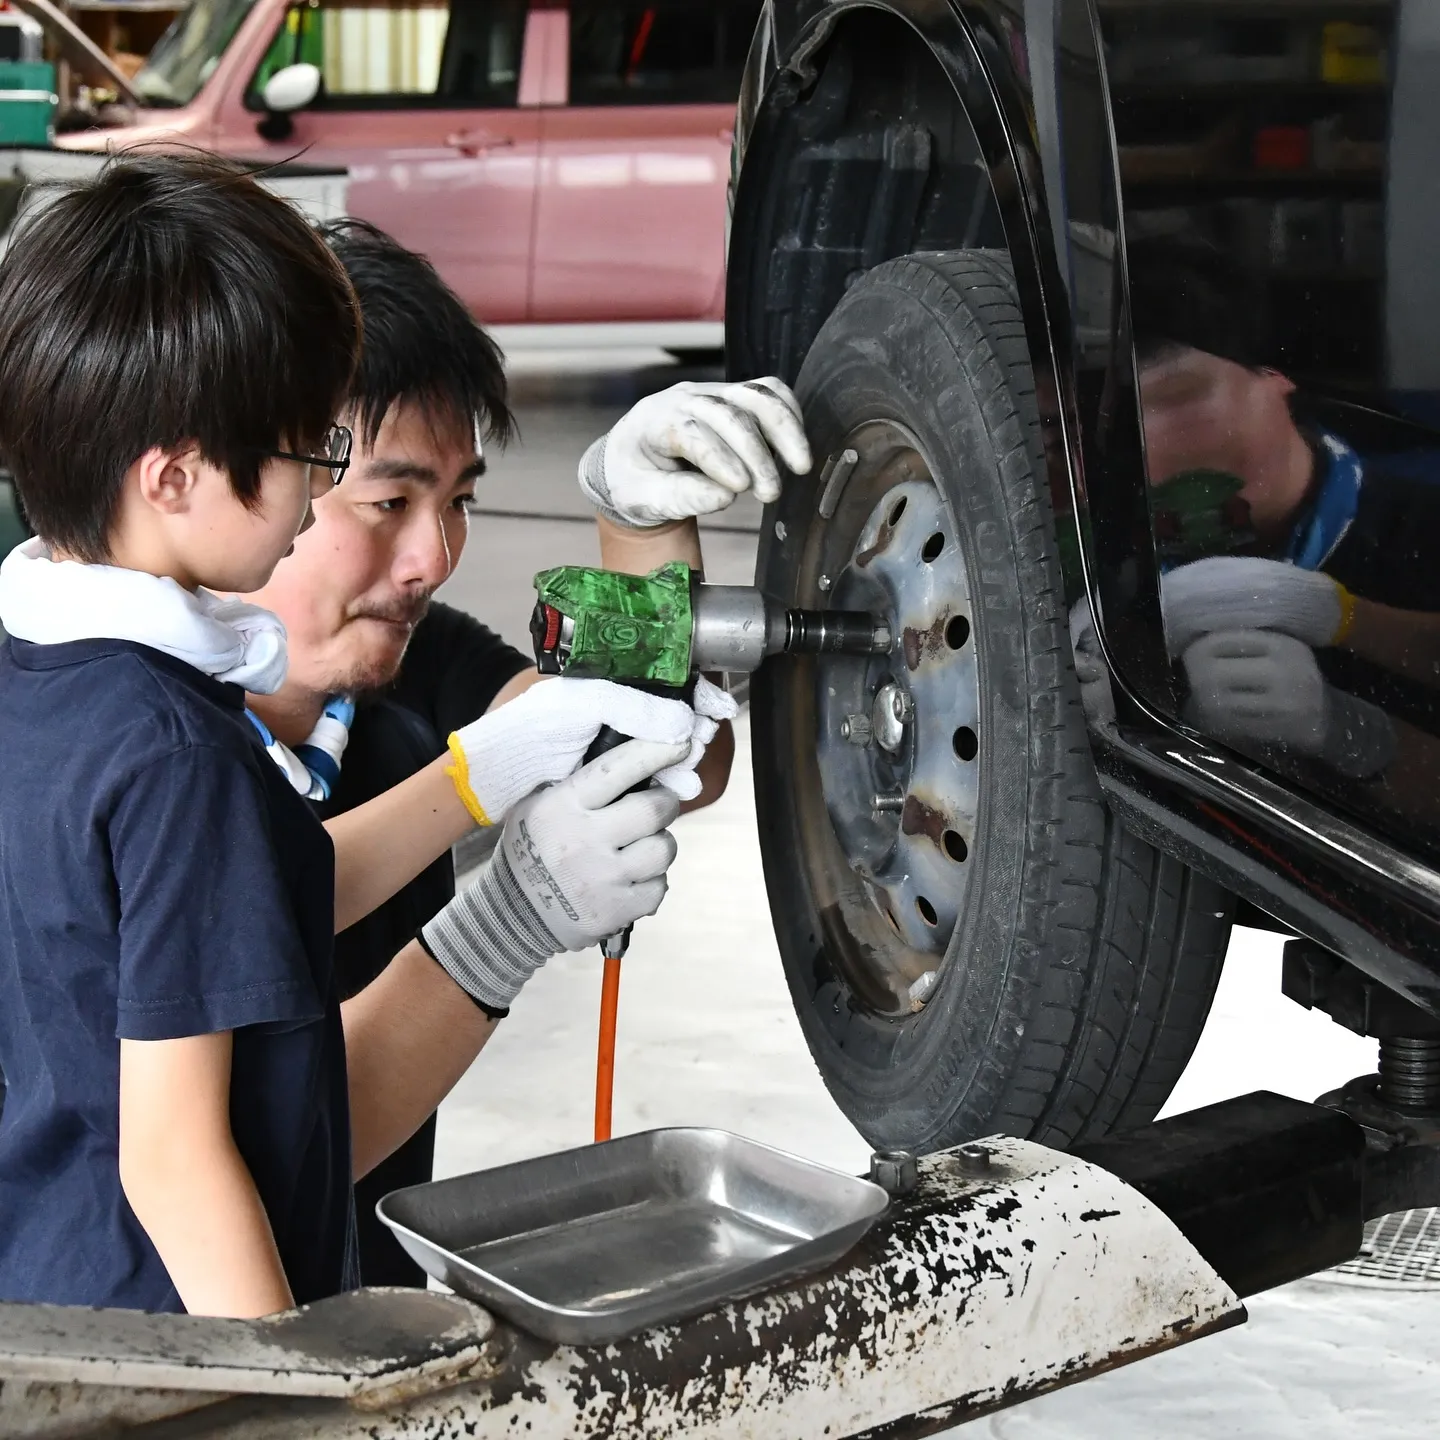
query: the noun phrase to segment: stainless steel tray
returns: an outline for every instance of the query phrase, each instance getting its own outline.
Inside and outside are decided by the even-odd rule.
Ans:
[[[722,1131],[696,1127],[657,1130],[390,1193],[377,1206],[377,1214],[426,1273],[536,1335],[563,1343],[596,1344],[695,1313],[822,1267],[844,1254],[885,1210],[889,1198],[881,1187]]]

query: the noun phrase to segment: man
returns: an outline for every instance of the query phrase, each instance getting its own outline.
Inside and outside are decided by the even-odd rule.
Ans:
[[[540,679],[530,660],[475,619],[430,599],[459,563],[467,538],[467,503],[485,469],[481,436],[502,444],[513,432],[500,353],[427,262],[362,222],[344,221],[324,232],[356,288],[364,323],[363,349],[349,416],[356,447],[344,485],[315,504],[315,522],[255,601],[281,616],[290,637],[286,685],[273,696],[251,696],[251,707],[283,746],[294,752],[327,733],[325,713],[337,696],[359,696],[346,744],[339,719],[328,727],[340,766],[319,813],[331,820],[390,791],[446,753],[446,735],[519,696]],[[673,559],[702,565],[695,515],[723,507],[746,487],[770,499],[780,483],[770,444],[797,470],[811,463],[793,397],[768,383],[753,387],[683,386],[641,402],[587,457],[587,490],[607,511],[598,520],[603,565],[640,574]],[[336,936],[336,967],[344,996],[372,980],[454,894],[453,866],[447,851],[384,904]],[[433,1119],[357,1186],[362,1276],[368,1284],[417,1284],[424,1279],[374,1217],[375,1201],[389,1190],[430,1178],[436,1129]],[[711,743],[698,769],[703,790],[690,804],[708,804],[723,792],[734,750],[727,725]]]
[[[1365,411],[1366,434],[1350,433],[1357,413],[1302,394],[1290,378],[1271,365],[1262,303],[1240,303],[1246,281],[1219,252],[1201,241],[1141,239],[1130,248],[1131,306],[1167,640],[1188,685],[1187,717],[1201,729],[1312,783],[1341,791],[1352,805],[1425,814],[1440,776],[1434,735],[1440,727],[1440,574],[1429,560],[1426,538],[1440,521],[1434,444],[1415,428],[1393,422],[1405,467],[1372,448],[1379,420]],[[1110,715],[1108,679],[1099,665],[1087,605],[1071,616],[1082,692],[1093,714]]]

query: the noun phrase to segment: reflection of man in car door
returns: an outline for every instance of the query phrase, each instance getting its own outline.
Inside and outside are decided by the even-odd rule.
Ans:
[[[1131,248],[1132,306],[1149,472],[1168,642],[1190,682],[1189,716],[1208,734],[1321,763],[1326,770],[1351,779],[1375,778],[1390,769],[1413,725],[1434,731],[1440,671],[1440,569],[1427,552],[1440,522],[1440,472],[1405,473],[1358,452],[1331,421],[1313,413],[1288,377],[1262,364],[1261,306],[1236,306],[1242,287],[1216,252],[1193,242],[1140,241]],[[1418,735],[1428,774],[1433,742]]]

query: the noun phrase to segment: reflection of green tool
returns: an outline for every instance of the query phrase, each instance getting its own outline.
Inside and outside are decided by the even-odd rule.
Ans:
[[[1247,501],[1242,497],[1243,481],[1231,473],[1209,469],[1197,469],[1182,472],[1151,488],[1151,511],[1158,557],[1167,567],[1217,555],[1232,554],[1249,550],[1257,541]]]
[[[531,626],[537,664],[542,673],[608,679],[671,690],[684,689],[693,674],[703,671],[753,672],[769,654],[884,653],[892,643],[888,624],[867,612],[788,610],[753,587],[706,585],[683,562],[671,562],[643,577],[583,567],[558,567],[535,576],[538,599]]]

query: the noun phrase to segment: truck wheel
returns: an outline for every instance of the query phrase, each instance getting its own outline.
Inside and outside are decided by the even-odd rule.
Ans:
[[[1106,809],[1098,789],[1075,679],[1028,352],[1009,263],[1002,251],[910,255],[874,268],[850,288],[818,334],[796,382],[818,464],[767,511],[758,570],[761,587],[792,605],[872,610],[888,616],[895,641],[886,656],[776,661],[757,674],[752,688],[756,787],[767,888],[788,982],[811,1051],[836,1101],[871,1144],[925,1150],[1000,1130],[1060,1146],[1154,1118],[1190,1057],[1210,1005],[1229,936],[1233,901],[1226,892],[1126,833]]]

